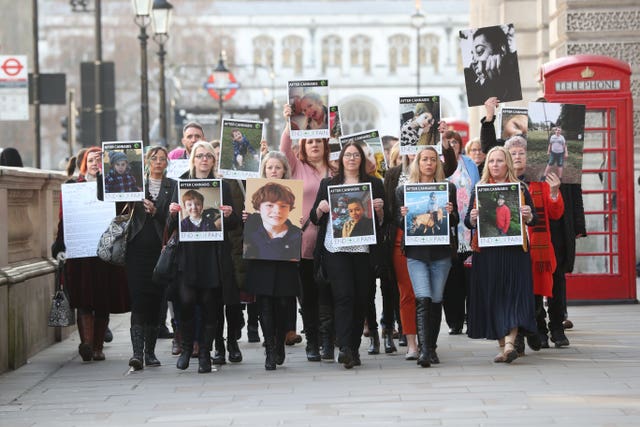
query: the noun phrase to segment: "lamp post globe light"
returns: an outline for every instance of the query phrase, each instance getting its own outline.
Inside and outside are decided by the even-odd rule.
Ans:
[[[165,59],[166,53],[164,46],[169,37],[169,30],[171,19],[173,6],[166,0],[154,0],[151,15],[151,22],[154,33],[154,41],[158,44],[159,48],[157,54],[159,58],[160,71],[159,94],[160,101],[159,110],[160,134],[162,145],[167,146],[168,142],[167,124],[166,103],[165,80]]]
[[[148,37],[146,29],[150,22],[150,15],[152,8],[152,0],[132,0],[132,5],[134,13],[134,20],[140,31],[138,38],[140,40],[141,60],[141,66],[140,70],[141,76],[141,136],[144,146],[149,146],[149,125],[148,102],[148,82],[147,59],[147,43]]]
[[[230,72],[227,68],[225,64],[224,57],[224,51],[222,51],[219,56],[219,60],[217,65],[213,72],[214,81],[215,89],[219,95],[219,119],[220,133],[222,136],[222,127],[223,113],[225,93],[229,88],[230,78],[229,79]]]
[[[411,24],[416,30],[416,69],[417,73],[416,90],[416,94],[419,94],[420,90],[420,67],[421,63],[420,48],[420,29],[424,26],[425,22],[425,15],[421,11],[419,6],[419,2],[416,2],[416,9],[415,13],[411,17]]]

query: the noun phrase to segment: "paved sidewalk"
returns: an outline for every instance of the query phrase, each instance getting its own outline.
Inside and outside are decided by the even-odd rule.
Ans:
[[[78,336],[55,345],[33,357],[26,366],[0,376],[0,426],[135,426],[139,425],[238,426],[430,426],[556,425],[563,426],[640,426],[640,305],[569,307],[575,328],[567,332],[571,347],[531,352],[509,365],[491,363],[497,350],[496,343],[447,335],[444,323],[439,342],[440,365],[423,369],[399,355],[367,356],[365,342],[361,350],[363,366],[348,371],[335,363],[309,363],[304,356],[304,343],[288,348],[285,365],[270,373],[264,370],[263,350],[260,344],[240,343],[245,361],[235,365],[227,364],[209,375],[197,374],[197,360],[193,359],[188,371],[175,369],[175,357],[170,355],[170,340],[159,340],[157,352],[163,366],[129,374],[127,363],[130,353],[128,315],[114,316],[111,323],[116,339],[105,347],[107,361],[82,363],[77,353]]]

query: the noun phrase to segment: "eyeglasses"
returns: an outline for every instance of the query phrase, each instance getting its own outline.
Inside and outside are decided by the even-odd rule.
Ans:
[[[459,144],[461,143],[457,140],[455,139],[451,139],[447,141],[450,143],[448,144]]]
[[[214,159],[214,155],[209,153],[205,154],[198,154],[194,156],[196,159],[200,160],[204,158],[205,158],[208,160],[212,160]]]
[[[153,156],[149,159],[153,162],[166,162],[167,160],[167,158],[165,157],[159,157]]]
[[[358,159],[362,156],[358,153],[346,153],[342,156],[345,158],[349,158]]]

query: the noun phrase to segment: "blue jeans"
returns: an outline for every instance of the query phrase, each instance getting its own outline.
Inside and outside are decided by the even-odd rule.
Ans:
[[[443,259],[427,262],[407,257],[407,266],[414,292],[416,298],[431,298],[432,302],[437,303],[442,302],[445,285],[451,265],[451,259],[448,257]]]

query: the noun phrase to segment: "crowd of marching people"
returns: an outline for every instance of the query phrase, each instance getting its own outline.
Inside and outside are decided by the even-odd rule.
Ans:
[[[284,226],[301,233],[300,261],[243,259],[243,229],[257,218],[245,212],[246,183],[239,179],[228,179],[217,172],[220,141],[207,142],[202,126],[192,121],[183,128],[182,147],[171,152],[161,146],[145,147],[145,200],[128,204],[132,219],[127,238],[126,264],[122,267],[109,264],[95,257],[66,260],[66,285],[72,307],[76,309],[80,342],[78,351],[83,361],[102,361],[110,314],[131,312],[129,368],[139,370],[167,363],[156,356],[156,344],[164,329],[169,304],[174,335],[172,350],[178,370],[189,369],[191,358],[197,358],[198,373],[212,372],[212,366],[243,361],[239,343],[245,323],[249,342],[258,342],[261,328],[266,370],[274,370],[285,362],[286,346],[302,342],[296,323],[299,305],[302,316],[306,357],[309,362],[336,361],[347,369],[361,365],[362,336],[370,338],[367,354],[396,353],[398,345],[407,348],[404,358],[424,368],[441,362],[436,349],[443,315],[450,335],[466,334],[469,338],[496,340],[500,349],[493,362],[510,363],[525,353],[525,341],[532,350],[568,346],[565,274],[573,270],[576,238],[586,235],[580,185],[564,183],[552,172],[546,173],[544,182],[523,182],[527,158],[527,136],[516,133],[505,141],[497,139],[493,123],[499,99],[487,99],[480,138],[464,145],[461,136],[440,122],[442,152],[424,144],[415,155],[400,155],[399,138],[382,138],[390,160],[382,180],[359,143],[344,143],[337,160],[331,160],[327,138],[292,140],[288,124],[293,109],[286,104],[282,113],[287,123],[276,151],[263,144],[260,177],[303,181],[300,228],[289,223]],[[164,244],[178,226],[179,214],[186,202],[179,197],[178,182],[165,176],[171,159],[188,159],[189,169],[179,178],[192,180],[222,178],[222,202],[217,220],[224,223],[223,241],[178,242],[174,281],[161,287],[151,277]],[[474,190],[476,185],[519,183],[523,243],[515,246],[479,247],[477,230],[480,209]],[[376,244],[336,245],[336,235],[328,225],[331,214],[327,188],[336,185],[365,183],[371,187]],[[405,220],[412,208],[404,201],[404,184],[444,183],[449,201],[432,215],[448,216],[449,245],[405,246]],[[105,180],[101,170],[101,148],[91,147],[72,159],[68,169],[69,183]],[[257,212],[265,202],[293,207],[291,195],[275,186],[250,200]],[[53,256],[65,253],[62,212]],[[382,317],[378,320],[374,300],[378,282],[382,292]],[[195,194],[188,200],[201,215],[202,203]],[[355,227],[362,207],[352,206]],[[286,238],[276,229],[276,238]],[[119,213],[125,204],[116,203]]]

